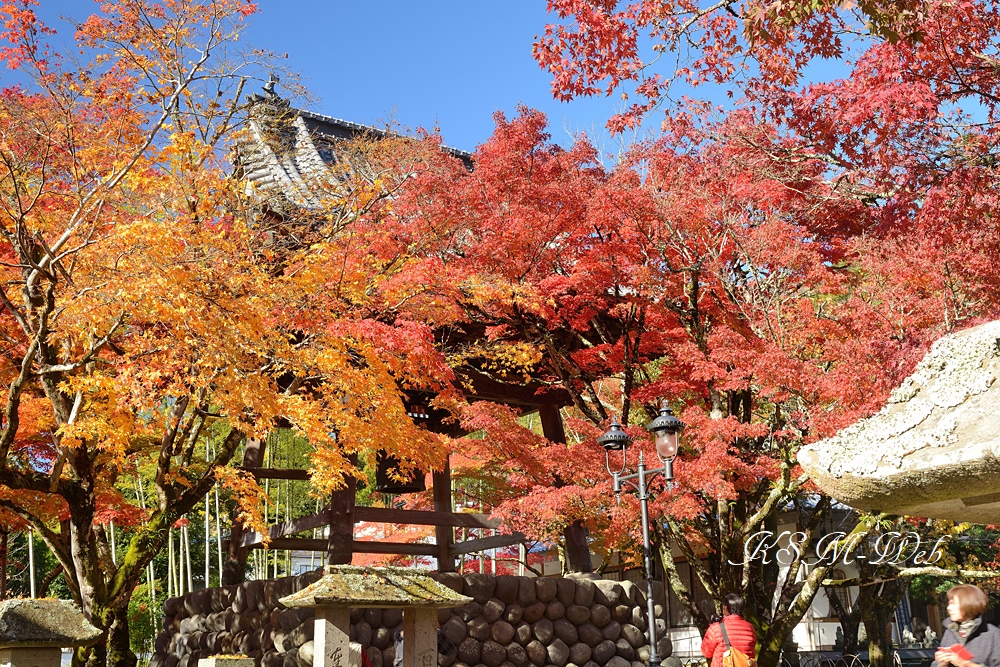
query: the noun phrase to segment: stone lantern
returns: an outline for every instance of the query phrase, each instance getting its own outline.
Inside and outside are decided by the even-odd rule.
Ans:
[[[69,601],[57,599],[11,599],[0,602],[0,667],[60,667],[61,649],[89,646],[97,642],[102,633],[99,629],[90,624],[81,612]]]
[[[798,454],[798,462],[822,490],[842,502],[856,508],[903,515],[995,524],[1000,516],[1000,419],[997,414],[1000,396],[1000,321],[993,321],[952,334],[937,341],[911,375],[894,391],[883,410],[846,428],[833,437],[802,448]]]
[[[332,566],[326,567],[326,574],[318,581],[296,593],[279,600],[287,608],[312,607],[316,609],[315,616],[313,667],[348,667],[350,618],[350,608],[398,608],[403,610],[403,667],[437,667],[437,609],[462,606],[472,601],[470,597],[461,595],[442,585],[420,570],[391,567]]]

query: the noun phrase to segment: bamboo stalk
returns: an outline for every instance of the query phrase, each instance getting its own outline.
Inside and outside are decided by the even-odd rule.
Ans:
[[[179,597],[185,595],[185,572],[184,568],[185,564],[184,551],[183,526],[178,529],[178,543],[177,562],[175,571],[177,573],[178,581],[177,589]]]
[[[30,528],[28,532],[29,571],[30,587],[30,596],[33,600],[36,596],[36,585],[35,570],[34,551],[33,528]]]
[[[315,559],[316,552],[312,551],[310,554],[310,570],[316,570]],[[317,498],[315,505],[315,513],[319,514],[320,508],[320,502]],[[312,538],[316,540],[317,534],[317,529],[313,527],[312,532]]]
[[[148,564],[148,578],[151,601],[154,608],[156,605],[156,583],[154,569],[154,565],[151,560]]]
[[[154,564],[151,559],[147,566],[147,577],[151,600],[151,604],[156,607],[156,585]],[[136,485],[136,495],[141,507],[145,512],[146,506],[141,477],[139,473],[137,460],[136,467],[136,473],[135,477]]]
[[[466,566],[466,560],[467,558],[465,554],[463,554],[459,557],[461,558],[459,565],[459,573],[463,575],[465,574]],[[462,527],[462,541],[467,541],[468,531],[467,527]]]
[[[266,549],[261,552],[263,561],[261,570],[257,577],[259,579],[266,579],[268,574],[271,549]],[[274,455],[275,446],[267,446],[267,468],[273,467]],[[270,478],[265,479],[265,494],[270,502]],[[265,505],[264,512],[264,518],[268,518],[268,510]]]
[[[186,569],[188,592],[193,592],[192,562],[188,526],[186,525],[182,527],[182,533],[186,557]]]
[[[184,528],[182,525],[178,530],[178,557],[176,570],[178,578],[178,584],[177,589],[180,596],[185,595],[185,566],[186,562],[185,557],[184,532]]]
[[[205,551],[204,576],[205,588],[211,587],[210,571],[211,555],[211,536],[210,532],[211,522],[211,493],[209,490],[205,497],[205,524],[204,529]],[[210,464],[210,449],[208,440],[206,438],[205,443],[205,452],[206,464]]]
[[[286,480],[286,495],[285,520],[286,522],[291,520],[291,501],[290,480]],[[285,569],[285,576],[291,576],[291,552],[287,548],[284,553]]]
[[[220,574],[220,586],[221,584],[221,574],[223,570],[223,562],[222,547],[221,532],[220,503],[218,486],[217,482],[214,486],[216,523],[216,537],[218,565],[218,570]]]
[[[280,523],[279,513],[282,494],[281,493],[281,485],[280,480],[276,482],[276,487],[274,505],[274,524]],[[273,552],[273,578],[278,578],[279,556],[278,550],[269,550]]]
[[[174,549],[173,530],[171,527],[168,531],[168,556],[167,579],[167,593],[168,597],[176,597],[174,571]]]

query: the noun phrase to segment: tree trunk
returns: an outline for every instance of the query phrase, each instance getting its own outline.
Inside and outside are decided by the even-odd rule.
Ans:
[[[567,564],[568,572],[584,572],[588,573],[593,571],[588,542],[588,530],[583,520],[577,520],[565,528],[563,533],[566,545],[565,549]]]
[[[114,609],[112,614],[111,625],[108,632],[107,655],[107,667],[135,667],[137,663],[137,657],[131,650],[129,625],[128,620],[128,605],[126,603]]]
[[[896,608],[907,586],[907,580],[895,579],[870,586],[868,592],[863,589],[858,599],[861,615],[861,619],[864,624],[868,638],[869,667],[894,667],[891,631],[888,627]],[[880,575],[891,576],[891,573],[878,570],[872,578]]]
[[[825,592],[831,607],[837,616],[843,633],[843,655],[857,655],[859,651],[859,630],[861,618],[860,607],[857,602],[849,612],[844,606],[836,593],[836,589],[832,587],[825,587]]]
[[[8,550],[8,534],[5,530],[0,533],[0,600],[7,598],[7,572]]]
[[[246,579],[246,563],[249,552],[248,548],[240,546],[245,530],[241,520],[239,508],[235,508],[232,513],[230,535],[228,549],[221,574],[221,585],[229,585],[243,583]],[[243,467],[258,467],[263,459],[267,440],[253,439],[247,439],[245,447]]]
[[[593,571],[589,547],[589,531],[583,520],[577,519],[564,529],[563,534],[565,546],[564,572],[568,573],[589,572]],[[543,434],[546,439],[556,443],[566,443],[565,430],[562,421],[559,406],[546,404],[539,407],[539,413]]]
[[[757,661],[758,667],[776,667],[779,663],[781,652],[787,638],[774,634],[760,639],[757,655]]]

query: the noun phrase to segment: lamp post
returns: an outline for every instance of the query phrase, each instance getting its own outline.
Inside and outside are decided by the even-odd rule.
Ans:
[[[643,454],[640,450],[636,473],[624,474],[627,466],[627,449],[633,443],[615,416],[612,420],[609,430],[596,440],[606,451],[606,466],[613,480],[613,488],[616,495],[621,493],[624,485],[630,485],[637,491],[641,512],[644,561],[647,584],[647,619],[649,631],[649,667],[657,667],[662,663],[656,647],[657,643],[653,594],[653,566],[648,513],[649,484],[659,473],[668,481],[673,479],[672,465],[678,449],[678,434],[684,424],[672,412],[667,401],[663,401],[658,416],[646,425],[646,429],[653,435],[657,455],[663,467],[647,469]],[[617,471],[612,468],[610,458],[613,451],[621,451],[621,466]]]

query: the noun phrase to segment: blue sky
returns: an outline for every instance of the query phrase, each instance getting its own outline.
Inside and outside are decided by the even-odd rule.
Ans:
[[[360,123],[382,126],[392,119],[405,130],[438,126],[447,144],[470,151],[489,137],[494,126],[492,116],[499,109],[512,116],[520,103],[547,113],[553,138],[565,146],[579,133],[587,133],[604,155],[614,155],[635,136],[610,138],[604,127],[607,118],[624,106],[619,96],[581,99],[566,103],[552,99],[549,75],[540,69],[530,54],[534,38],[556,19],[546,11],[546,0],[510,0],[490,3],[479,0],[446,0],[361,2],[357,0],[257,0],[262,12],[253,17],[245,38],[253,46],[277,52],[284,67],[298,73],[315,100],[307,105],[312,111]],[[68,36],[70,29],[58,16],[84,17],[98,7],[94,0],[40,0],[40,13],[45,21]],[[721,90],[699,89],[698,95],[712,94],[719,104],[729,103]],[[831,75],[828,63],[820,63],[810,74]],[[660,118],[654,114],[645,125],[658,128]]]
[[[377,123],[391,117],[409,127],[439,125],[447,144],[470,150],[487,139],[493,128],[492,114],[498,109],[512,115],[520,102],[547,112],[556,138],[563,142],[570,133],[602,129],[605,119],[615,111],[615,101],[605,98],[562,103],[552,100],[548,77],[530,56],[533,39],[549,21],[545,0],[510,0],[503,2],[436,0],[428,2],[385,1],[376,3],[336,0],[260,0],[261,10],[247,36],[254,44],[288,55],[287,66],[303,75],[304,83],[319,99],[313,111],[357,122]]]
[[[352,0],[258,0],[262,12],[255,16],[245,38],[255,46],[280,53],[283,65],[299,74],[316,101],[308,105],[312,111],[352,121],[380,125],[392,118],[407,129],[439,127],[447,144],[470,151],[488,138],[493,128],[492,114],[499,109],[512,116],[520,102],[543,111],[549,116],[553,137],[564,145],[579,131],[595,135],[601,148],[614,153],[616,143],[603,132],[604,122],[622,105],[619,99],[600,98],[561,103],[551,97],[548,77],[530,56],[533,40],[552,19],[546,12],[546,0],[511,0],[496,2],[446,0],[361,2]],[[40,0],[39,11],[45,21],[68,37],[71,28],[57,19],[58,15],[82,19],[98,7],[92,0]]]

